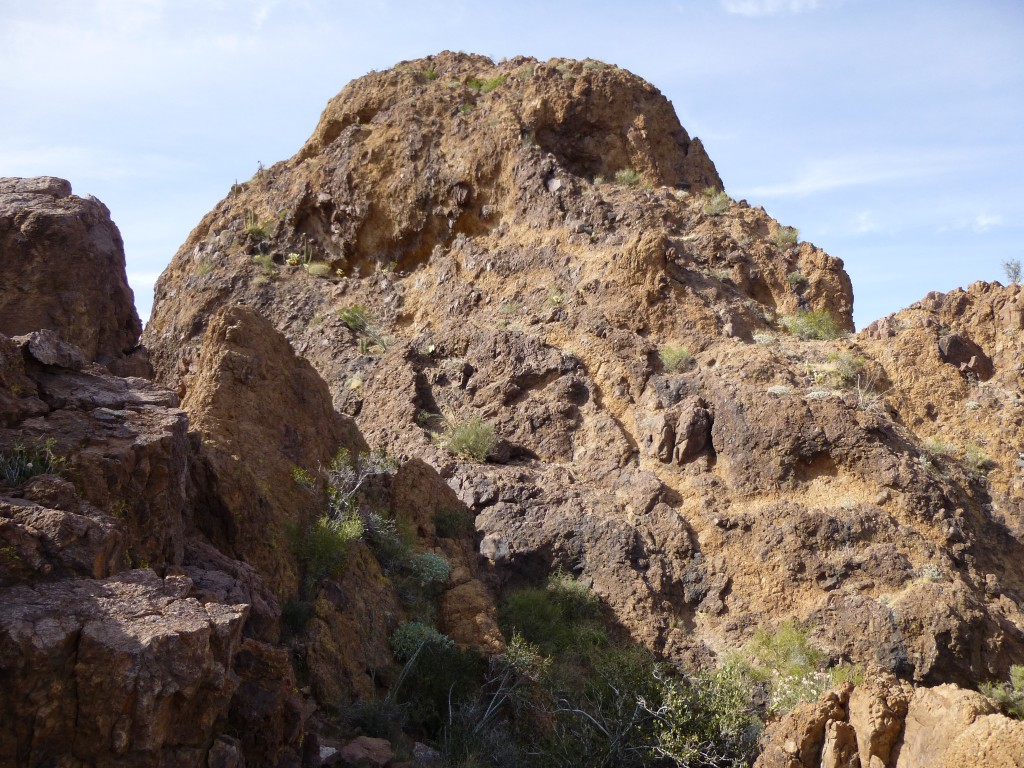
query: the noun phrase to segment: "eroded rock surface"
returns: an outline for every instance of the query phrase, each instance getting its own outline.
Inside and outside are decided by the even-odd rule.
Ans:
[[[52,177],[0,178],[0,263],[0,333],[13,337],[42,329],[53,331],[82,350],[88,359],[106,363],[122,357],[137,345],[142,328],[125,275],[125,259],[123,242],[106,206],[91,196],[73,196],[70,182]]]

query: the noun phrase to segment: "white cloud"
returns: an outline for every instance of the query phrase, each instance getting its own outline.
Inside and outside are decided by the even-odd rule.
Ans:
[[[977,233],[982,233],[987,231],[993,227],[1002,224],[1003,220],[1000,215],[996,215],[983,213],[979,213],[974,219],[970,229]]]
[[[789,181],[743,189],[742,194],[751,198],[782,198],[801,197],[855,186],[872,185],[931,178],[969,167],[971,159],[963,156],[951,157],[944,153],[920,153],[915,155],[904,152],[885,153],[842,156],[811,161],[799,175]]]
[[[868,234],[879,230],[879,226],[875,221],[871,211],[862,211],[856,215],[853,223],[852,230],[853,234]]]
[[[769,16],[783,14],[797,14],[817,10],[826,4],[821,0],[720,0],[722,8],[729,14],[751,17]]]

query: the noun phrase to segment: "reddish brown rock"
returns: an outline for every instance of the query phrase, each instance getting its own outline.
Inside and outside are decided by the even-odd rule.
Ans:
[[[196,375],[187,382],[183,406],[202,439],[201,453],[210,490],[195,524],[224,552],[252,564],[279,599],[295,598],[301,577],[294,551],[294,534],[319,514],[316,495],[294,479],[297,468],[312,473],[328,465],[339,447],[359,450],[360,440],[351,423],[334,412],[326,385],[306,361],[296,357],[285,339],[250,307],[226,307],[210,321]]]
[[[142,329],[127,281],[123,243],[106,207],[92,196],[72,196],[69,182],[51,177],[0,179],[0,250],[3,280],[0,290],[0,332],[11,337],[47,328],[82,349],[87,359],[105,362],[116,360],[136,346]]]
[[[223,723],[235,685],[230,670],[246,614],[245,606],[203,605],[187,597],[190,581],[181,577],[159,578],[150,571],[133,571],[101,581],[81,580],[5,590],[0,601],[0,684],[6,694],[0,699],[0,714],[6,727],[0,733],[0,763],[25,765],[60,764],[171,766],[190,768],[203,763],[215,730]]]

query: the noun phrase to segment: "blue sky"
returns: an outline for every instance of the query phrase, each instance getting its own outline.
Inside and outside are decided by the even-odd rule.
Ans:
[[[702,138],[731,195],[759,206],[844,262],[854,282],[857,327],[918,300],[925,292],[1003,278],[1001,261],[1024,258],[1024,7],[1022,0],[699,0],[612,2],[427,2],[291,0],[0,0],[0,105],[0,175],[56,175],[70,179],[77,194],[93,194],[107,204],[125,239],[129,274],[143,318],[149,314],[153,282],[191,229],[234,183],[295,152],[310,135],[327,100],[355,76],[448,48],[500,58],[513,55],[592,57],[622,66],[649,80],[672,101],[687,131]]]

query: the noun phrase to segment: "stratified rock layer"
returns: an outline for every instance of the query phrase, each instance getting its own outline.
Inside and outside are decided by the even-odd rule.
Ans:
[[[71,183],[54,177],[0,178],[0,334],[15,336],[46,328],[82,349],[88,359],[108,363],[121,357],[137,345],[142,328],[125,275],[125,257],[122,239],[105,205],[91,196],[83,198],[71,194]]]

